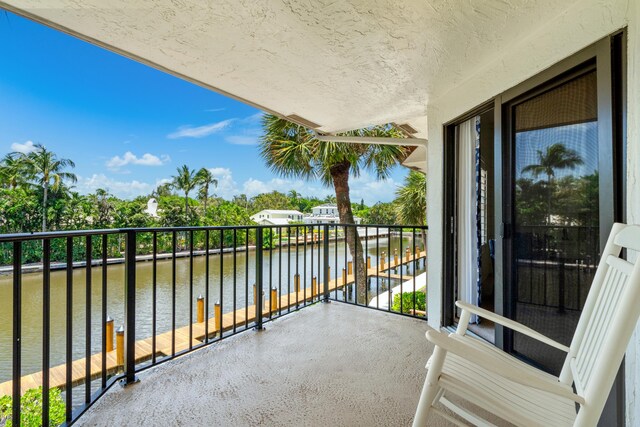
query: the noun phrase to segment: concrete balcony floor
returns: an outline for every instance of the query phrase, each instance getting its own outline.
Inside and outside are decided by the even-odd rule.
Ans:
[[[426,373],[424,366],[432,350],[423,336],[428,326],[424,321],[334,302],[330,304],[317,304],[269,323],[263,332],[248,331],[141,373],[139,383],[125,388],[114,386],[76,424],[91,426],[138,425],[309,426],[368,426],[373,425],[396,426],[410,425]],[[440,426],[449,425],[442,419],[432,415],[429,425]]]

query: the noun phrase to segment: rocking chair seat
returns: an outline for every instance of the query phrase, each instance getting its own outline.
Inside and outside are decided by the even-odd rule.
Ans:
[[[458,416],[475,425],[482,426],[492,425],[482,418],[448,400],[447,393],[456,395],[505,420],[520,426],[559,426],[596,427],[629,342],[640,317],[640,257],[636,257],[634,263],[627,261],[623,255],[623,249],[640,253],[640,226],[615,223],[601,257],[570,346],[563,345],[518,322],[464,302],[455,302],[461,310],[456,333],[448,335],[434,330],[426,331],[427,340],[435,346],[427,366],[428,370],[413,422],[413,427],[425,427],[431,411],[461,426],[459,420],[433,406],[441,402]],[[488,319],[511,330],[567,353],[560,376],[555,377],[522,362],[496,348],[468,335],[467,328],[472,314]]]
[[[449,353],[445,361],[440,378],[440,385],[446,394],[439,401],[447,406],[446,397],[449,393],[460,397],[471,403],[489,410],[497,416],[518,426],[573,426],[577,413],[574,401],[548,392],[514,382],[483,368],[477,364],[453,353]],[[467,343],[493,357],[497,366],[509,365],[535,374],[547,380],[557,382],[558,378],[534,368],[498,349],[470,336],[457,336],[453,334],[449,337]],[[558,383],[570,392],[573,390],[568,386]],[[430,366],[431,358],[427,364],[427,370]]]

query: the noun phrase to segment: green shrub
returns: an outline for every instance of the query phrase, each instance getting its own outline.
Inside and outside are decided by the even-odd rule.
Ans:
[[[30,427],[42,426],[42,387],[27,390],[21,398],[20,425]],[[49,392],[49,408],[50,426],[57,426],[62,424],[65,420],[65,404],[61,396],[61,391],[57,388],[52,388]],[[5,395],[0,398],[0,425],[7,427],[12,427],[12,422],[11,416],[12,412],[12,397]]]
[[[414,309],[414,293],[415,295],[415,310],[426,311],[426,296],[425,292],[421,291],[416,292],[405,292],[401,294],[394,295],[392,310],[395,311],[400,312],[401,304],[400,302],[402,297],[402,313],[410,313],[410,311]]]

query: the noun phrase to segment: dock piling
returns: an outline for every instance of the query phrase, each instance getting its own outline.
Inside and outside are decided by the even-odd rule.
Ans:
[[[110,352],[114,350],[114,319],[113,319],[109,316],[108,315],[105,323],[106,345],[106,352]]]
[[[277,292],[278,294],[278,290],[275,286],[271,289],[270,296],[270,300],[271,316],[273,316],[276,312],[278,308],[278,297]]]
[[[203,296],[200,294],[197,299],[197,323],[203,323],[204,321],[204,305],[205,301]]]
[[[214,305],[214,315],[215,319],[214,326],[215,329],[219,335],[220,339],[222,336],[222,318],[221,305],[220,301],[217,301]]]
[[[118,366],[124,366],[124,326],[120,326],[116,332],[116,360]]]

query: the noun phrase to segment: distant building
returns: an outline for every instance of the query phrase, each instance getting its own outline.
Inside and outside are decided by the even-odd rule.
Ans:
[[[312,215],[305,215],[304,222],[308,224],[329,223],[340,223],[340,220],[337,205],[335,204],[324,204],[312,208]],[[354,220],[356,224],[360,224],[362,219],[354,216]]]
[[[151,197],[148,201],[146,210],[144,211],[152,217],[157,218],[159,218],[158,213],[157,215],[158,209],[158,203],[156,199]]]
[[[295,222],[303,222],[303,214],[296,210],[263,210],[251,216],[250,219],[260,225],[286,225]]]

